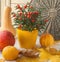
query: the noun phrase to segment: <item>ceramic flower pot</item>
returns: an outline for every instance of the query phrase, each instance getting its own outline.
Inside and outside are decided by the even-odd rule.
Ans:
[[[36,43],[37,36],[38,34],[38,30],[34,30],[31,32],[18,29],[16,29],[19,42],[20,47],[23,48],[30,49],[34,47],[35,47]]]

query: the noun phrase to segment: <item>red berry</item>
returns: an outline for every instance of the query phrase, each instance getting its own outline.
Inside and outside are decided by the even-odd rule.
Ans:
[[[22,28],[23,25],[21,23],[18,28]]]
[[[16,14],[13,14],[13,17],[16,17]]]
[[[48,20],[45,20],[45,22],[48,22]]]
[[[30,20],[33,22],[35,22],[35,20]]]
[[[17,8],[20,8],[20,6],[21,5],[17,4]]]
[[[31,15],[27,15],[27,18],[31,18]]]
[[[22,20],[22,18],[19,18],[19,20]]]
[[[21,10],[22,10],[22,9],[19,4],[17,4],[17,8]]]
[[[37,12],[36,10],[36,14],[39,14],[38,10]]]
[[[22,12],[19,12],[20,17],[22,14]]]
[[[38,11],[36,11],[33,13],[38,15],[39,14]]]
[[[29,12],[26,14],[31,15],[32,15],[33,12]]]
[[[30,15],[30,12],[26,13],[29,15]]]
[[[33,8],[31,5],[30,8]]]
[[[31,16],[33,12],[30,12],[30,14]]]
[[[27,5],[25,5],[24,8],[27,8]]]

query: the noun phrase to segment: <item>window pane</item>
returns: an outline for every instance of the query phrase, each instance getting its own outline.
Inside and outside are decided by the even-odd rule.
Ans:
[[[1,26],[1,22],[3,18],[4,9],[6,1],[7,0],[0,0],[0,24]]]
[[[11,3],[25,3],[30,2],[30,0],[11,0]]]
[[[24,5],[28,2],[32,1],[30,0],[11,0],[11,3],[12,11],[16,10],[14,8],[17,4]]]

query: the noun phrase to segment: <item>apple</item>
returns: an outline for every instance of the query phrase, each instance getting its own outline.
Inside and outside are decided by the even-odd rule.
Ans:
[[[9,46],[13,46],[15,44],[15,40],[14,35],[10,32],[6,30],[2,31],[0,31],[0,50],[1,50],[5,47],[11,45]]]

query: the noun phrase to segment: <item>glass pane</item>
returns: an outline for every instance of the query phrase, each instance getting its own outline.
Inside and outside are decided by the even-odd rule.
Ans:
[[[30,2],[30,0],[11,0],[11,3],[25,3]]]
[[[30,0],[11,0],[11,3],[12,11],[16,10],[14,8],[17,4],[24,5],[28,2],[32,1]]]

